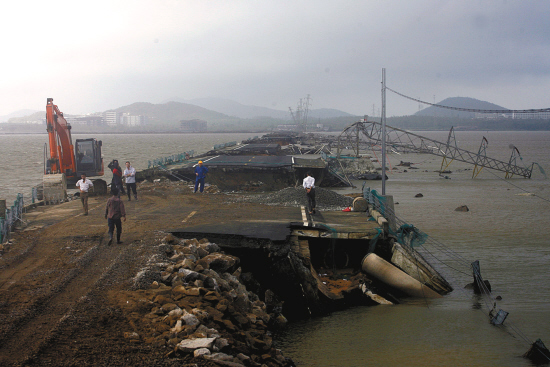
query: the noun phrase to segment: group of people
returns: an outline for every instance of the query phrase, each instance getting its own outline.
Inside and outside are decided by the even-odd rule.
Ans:
[[[133,192],[134,199],[138,201],[137,194],[136,181],[135,179],[136,171],[134,167],[132,167],[129,161],[126,162],[124,172],[119,164],[118,160],[116,159],[109,163],[108,168],[110,168],[113,174],[111,185],[111,193],[115,187],[118,191],[118,195],[125,195],[126,193],[124,189],[123,182],[123,178],[125,179],[127,195],[128,195],[128,200],[131,201],[131,195]]]
[[[111,170],[113,174],[111,185],[111,192],[112,196],[108,199],[105,211],[105,217],[108,221],[108,226],[109,240],[108,245],[112,245],[115,226],[116,228],[116,234],[117,244],[121,244],[122,220],[126,221],[126,213],[123,201],[119,197],[125,194],[122,178],[124,177],[129,201],[131,201],[131,194],[133,193],[134,199],[138,201],[135,176],[137,171],[131,165],[129,161],[125,162],[126,167],[123,172],[117,160],[113,160],[108,166]],[[82,173],[81,178],[76,184],[80,191],[80,196],[82,203],[85,217],[88,215],[88,198],[89,192],[93,185],[92,181],[86,177],[86,173]]]
[[[126,190],[128,197],[128,201],[131,201],[131,194],[133,193],[134,199],[138,201],[136,183],[136,171],[131,165],[128,160],[125,164],[126,168],[122,171],[117,159],[108,164],[113,174],[111,185],[111,192],[112,196],[108,199],[105,211],[105,217],[108,221],[109,245],[112,244],[115,226],[116,228],[117,244],[121,244],[122,220],[126,221],[126,213],[123,201],[119,197],[125,194],[122,178],[124,177],[126,185]],[[305,189],[308,203],[309,214],[316,214],[315,208],[316,204],[315,197],[315,180],[309,171],[303,181],[303,188]],[[88,216],[88,199],[89,191],[93,186],[92,181],[87,178],[85,173],[81,173],[81,179],[75,185],[80,189],[80,196],[84,211],[84,215]],[[208,168],[200,160],[195,168],[195,178],[194,193],[203,193]]]
[[[131,194],[133,193],[134,199],[138,201],[136,183],[136,170],[131,165],[129,161],[125,162],[126,167],[123,172],[118,162],[115,158],[108,166],[111,170],[113,174],[111,185],[111,192],[112,196],[108,199],[105,211],[105,217],[108,221],[108,226],[109,240],[108,245],[112,244],[115,227],[116,231],[117,244],[121,244],[122,220],[126,221],[126,213],[123,201],[119,198],[127,192],[128,197],[128,201],[131,201]],[[75,184],[80,190],[80,196],[82,203],[85,217],[88,215],[88,198],[89,192],[93,185],[92,181],[86,177],[86,173],[81,173],[81,179]],[[195,168],[195,173],[196,177],[194,190],[195,194],[199,189],[202,194],[204,188],[206,175],[209,169],[200,160]],[[123,185],[123,177],[126,184],[126,192]]]

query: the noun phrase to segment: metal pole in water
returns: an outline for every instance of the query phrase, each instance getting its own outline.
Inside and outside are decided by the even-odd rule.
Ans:
[[[382,111],[381,115],[382,133],[382,195],[384,196],[386,193],[385,189],[386,183],[386,70],[384,67],[382,70]]]

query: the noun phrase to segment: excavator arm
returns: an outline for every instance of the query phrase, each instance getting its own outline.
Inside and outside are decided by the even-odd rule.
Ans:
[[[68,177],[72,177],[76,175],[76,168],[74,147],[72,143],[71,130],[71,125],[65,119],[62,112],[58,109],[57,105],[53,105],[53,98],[47,98],[46,114],[47,130],[49,138],[50,159],[49,157],[50,173],[64,173]]]

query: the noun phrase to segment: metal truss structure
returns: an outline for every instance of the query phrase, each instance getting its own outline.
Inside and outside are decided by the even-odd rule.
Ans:
[[[442,142],[390,126],[386,126],[387,135],[386,140],[387,149],[402,152],[417,152],[431,154],[443,157],[443,161],[440,172],[449,166],[451,162],[455,160],[475,165],[472,178],[476,177],[483,167],[507,173],[505,178],[510,178],[515,175],[531,179],[533,164],[526,168],[516,165],[517,158],[521,159],[518,148],[513,147],[511,159],[506,162],[487,157],[486,150],[488,143],[487,139],[483,137],[479,152],[475,153],[458,147],[454,135],[454,128],[450,130],[447,142]],[[382,123],[369,121],[364,119],[345,128],[340,135],[338,139],[337,156],[339,157],[343,148],[351,149],[354,155],[359,156],[361,149],[366,150],[382,143]]]

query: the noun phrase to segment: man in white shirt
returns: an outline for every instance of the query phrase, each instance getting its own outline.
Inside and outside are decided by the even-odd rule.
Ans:
[[[315,179],[312,177],[310,172],[307,172],[307,176],[303,181],[303,186],[306,191],[307,199],[308,197],[309,214],[315,214],[315,208],[316,204],[315,199]]]
[[[125,178],[126,186],[127,186],[128,200],[131,201],[131,190],[133,191],[134,197],[136,201],[138,200],[137,196],[136,183],[135,177],[136,173],[136,171],[131,165],[129,161],[125,162],[126,167],[123,174]]]
[[[84,215],[88,216],[88,197],[89,191],[93,186],[93,185],[92,181],[86,178],[86,174],[82,172],[81,176],[81,180],[79,180],[76,184],[77,188],[78,186],[80,190],[80,196],[83,206],[84,211]]]

